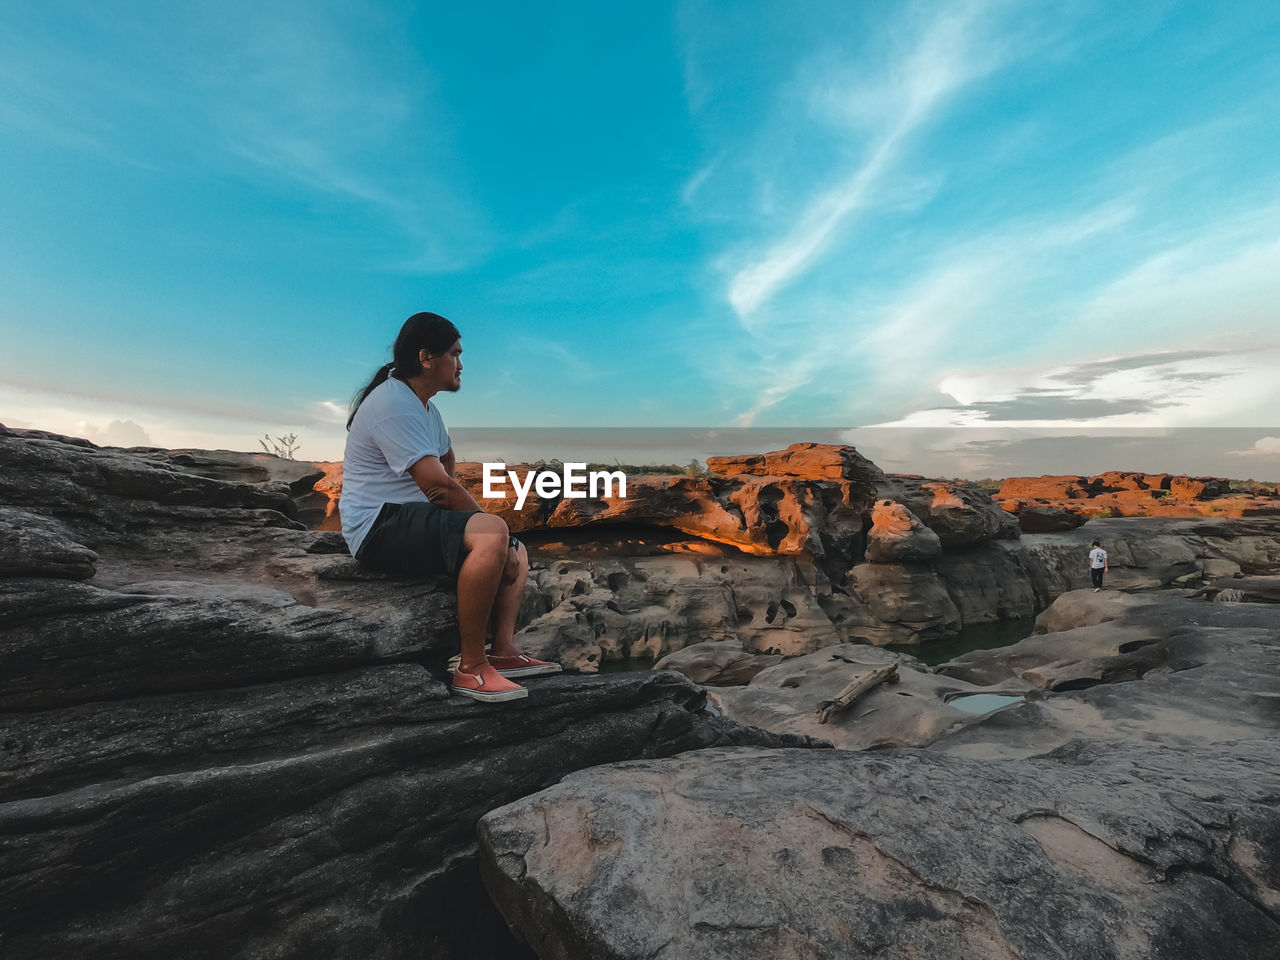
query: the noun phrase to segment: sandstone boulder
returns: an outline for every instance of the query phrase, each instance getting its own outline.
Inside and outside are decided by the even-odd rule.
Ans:
[[[1204,587],[1198,593],[1216,602],[1259,603],[1280,603],[1280,576],[1235,576],[1216,580]]]
[[[1084,524],[1089,519],[1080,513],[1071,511],[1061,507],[1041,506],[1023,506],[1015,511],[1022,533],[1047,533],[1073,529]]]
[[[706,460],[708,471],[726,476],[739,476],[743,475],[857,481],[875,484],[884,481],[883,471],[869,460],[862,456],[851,446],[810,443],[794,443],[784,450],[757,455],[710,457]]]
[[[932,560],[942,553],[941,542],[937,534],[922,523],[904,505],[888,500],[879,500],[871,513],[872,526],[868,536],[866,559],[871,562],[907,562]]]
[[[1029,685],[1006,677],[998,687],[977,686],[950,676],[935,675],[914,659],[860,644],[842,644],[802,657],[789,659],[758,673],[747,686],[719,688],[710,693],[711,700],[726,717],[778,733],[800,734],[825,739],[842,749],[872,749],[888,747],[924,747],[967,722],[977,722],[978,716],[947,705],[954,697],[977,692],[1023,694]],[[860,697],[851,707],[835,714],[827,723],[820,723],[815,710],[820,703],[834,698],[849,683],[888,663],[898,665],[898,682],[880,685]]]
[[[994,539],[1016,539],[1020,534],[1017,519],[999,507],[985,490],[976,484],[962,481],[929,479],[903,475],[892,475],[878,486],[880,499],[887,499],[901,504],[939,536],[944,550]]]
[[[856,566],[849,571],[847,586],[850,592],[863,606],[853,612],[845,625],[847,632],[876,645],[895,643],[916,643],[957,634],[963,621],[943,582],[932,568],[920,565],[869,563]]]
[[[1118,960],[1200,960],[1228,955],[1257,960],[1273,958],[1280,826],[1270,802],[1280,789],[1274,744],[1255,740],[1202,749],[1081,743],[1029,760],[983,761],[922,751],[711,751],[665,761],[618,764],[573,774],[553,788],[493,812],[480,822],[484,879],[508,922],[542,957],[689,958],[873,957],[891,959],[1114,957]]]
[[[1089,495],[1087,478],[1079,476],[1046,476],[1036,477],[1015,477],[1004,480],[995,498],[999,500],[1008,499],[1031,500],[1049,500],[1087,498]]]
[[[1151,592],[1118,610],[1106,594],[1089,591],[1059,599],[1053,622],[1056,632],[1035,635],[1004,649],[971,652],[936,669],[942,674],[977,684],[1027,683],[1048,692],[940,740],[932,748],[974,758],[1029,757],[1082,740],[1116,743],[1159,743],[1210,750],[1223,743],[1272,738],[1278,719],[1275,709],[1276,657],[1275,613],[1269,605],[1210,602],[1169,591]]]
[[[707,641],[693,644],[665,656],[654,665],[654,670],[675,670],[696,683],[714,686],[734,686],[747,684],[761,671],[782,662],[783,656],[754,654],[745,650],[738,641]]]
[[[1230,490],[1230,481],[1222,478],[1198,477],[1173,477],[1170,482],[1169,488],[1172,495],[1178,499],[1186,500],[1213,499],[1226,496]]]

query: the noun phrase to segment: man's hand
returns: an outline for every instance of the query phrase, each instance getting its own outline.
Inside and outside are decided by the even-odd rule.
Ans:
[[[520,554],[524,549],[523,545],[516,541],[516,546],[509,546],[501,580],[502,584],[509,584],[515,582],[520,572]]]

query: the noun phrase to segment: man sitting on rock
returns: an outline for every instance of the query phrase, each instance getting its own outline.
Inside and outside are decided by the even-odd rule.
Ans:
[[[440,414],[430,399],[441,391],[456,392],[461,388],[460,333],[450,321],[433,313],[416,313],[405,322],[393,346],[393,361],[381,367],[358,395],[348,421],[341,506],[344,538],[358,562],[366,568],[399,575],[420,576],[444,573],[456,577],[460,656],[452,681],[452,691],[487,703],[525,698],[529,691],[507,678],[558,672],[561,666],[525,657],[513,644],[513,635],[529,567],[527,552],[500,517],[488,515],[454,478],[455,456]],[[485,656],[485,633],[491,618],[494,630],[492,654]]]

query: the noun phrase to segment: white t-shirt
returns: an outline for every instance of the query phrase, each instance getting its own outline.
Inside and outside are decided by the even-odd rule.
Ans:
[[[435,404],[425,406],[409,386],[401,380],[389,378],[371,392],[357,410],[347,437],[343,466],[343,482],[340,503],[344,538],[354,556],[384,504],[430,500],[408,473],[410,467],[425,456],[443,457],[450,450],[451,441]]]
[[[1090,566],[1093,569],[1100,569],[1106,566],[1107,558],[1107,552],[1103,549],[1099,547],[1091,549],[1089,554]]]

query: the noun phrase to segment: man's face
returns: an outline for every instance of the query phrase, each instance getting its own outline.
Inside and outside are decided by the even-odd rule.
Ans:
[[[461,385],[461,375],[463,367],[460,357],[462,349],[459,339],[449,349],[442,354],[433,357],[427,362],[431,377],[439,390],[450,392],[455,392],[459,390]]]

